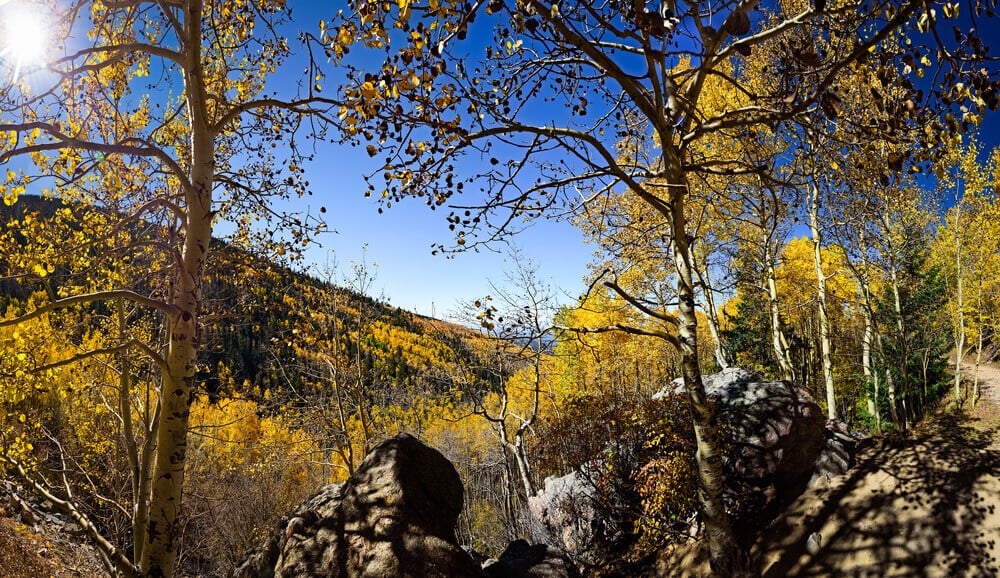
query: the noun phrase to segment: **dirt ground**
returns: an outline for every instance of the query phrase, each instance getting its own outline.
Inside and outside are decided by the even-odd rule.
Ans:
[[[1000,368],[993,366],[980,367],[982,397],[976,408],[964,416],[945,409],[912,432],[907,440],[880,447],[871,447],[860,455],[858,465],[826,488],[811,490],[802,495],[760,540],[754,553],[762,576],[769,578],[800,576],[861,577],[905,576],[935,578],[1000,576]]]

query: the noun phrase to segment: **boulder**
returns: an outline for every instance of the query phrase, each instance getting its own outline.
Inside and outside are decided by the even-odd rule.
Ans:
[[[463,488],[457,471],[443,455],[408,435],[402,434],[384,442],[374,449],[344,484],[327,486],[282,521],[268,540],[248,553],[232,575],[236,578],[302,578],[318,576],[337,578],[414,577],[480,577],[481,569],[457,543],[454,528],[463,503]]]
[[[583,472],[575,471],[563,476],[546,478],[543,485],[534,496],[528,497],[528,514],[536,536],[547,542],[556,544],[575,559],[587,563],[604,558],[603,540],[594,538],[602,535],[602,526],[604,522],[598,514],[599,508],[593,482]]]
[[[769,492],[772,488],[781,502],[798,495],[804,488],[826,443],[825,417],[821,409],[807,390],[785,381],[759,382],[752,373],[739,368],[731,368],[704,379],[708,398],[719,407],[719,419],[724,432],[726,474],[730,481],[730,488],[741,494],[748,490]]]
[[[809,482],[809,487],[821,487],[830,483],[832,479],[847,472],[854,465],[854,460],[860,440],[858,436],[849,431],[845,423],[838,421],[828,421],[825,428],[825,443],[814,465],[812,476]]]

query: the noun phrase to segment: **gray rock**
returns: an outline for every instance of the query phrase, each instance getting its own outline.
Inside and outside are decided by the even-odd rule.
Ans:
[[[706,378],[706,394],[719,408],[719,419],[729,445],[726,449],[726,473],[731,482],[730,487],[740,494],[750,490],[766,491],[772,488],[782,500],[791,497],[784,494],[800,492],[812,473],[814,465],[826,442],[824,413],[807,390],[785,381],[760,382],[752,374],[736,367]]]
[[[302,578],[320,576],[337,578],[416,577],[480,577],[481,570],[468,554],[459,547],[453,530],[463,502],[463,488],[456,470],[444,456],[408,435],[399,435],[375,447],[345,484],[328,486],[304,503],[282,522],[270,538],[247,554],[232,576],[236,578]]]
[[[562,476],[546,478],[543,485],[536,494],[528,498],[528,511],[535,536],[548,543],[556,544],[576,559],[585,562],[592,562],[602,557],[603,552],[595,538],[600,522],[594,485],[578,470]]]

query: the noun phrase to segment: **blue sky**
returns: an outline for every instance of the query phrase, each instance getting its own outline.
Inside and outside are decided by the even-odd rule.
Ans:
[[[379,214],[377,202],[364,196],[365,187],[361,171],[378,168],[363,150],[328,143],[319,152],[316,162],[306,166],[315,196],[303,202],[327,206],[326,221],[335,232],[320,236],[321,246],[311,247],[306,255],[308,262],[322,267],[330,254],[335,257],[342,275],[351,275],[351,261],[360,262],[364,256],[369,264],[377,263],[377,276],[371,293],[375,298],[383,294],[392,305],[426,315],[435,311],[438,317],[444,317],[455,308],[458,301],[479,298],[490,292],[488,279],[500,284],[504,278],[506,248],[498,245],[497,252],[485,251],[459,253],[450,258],[432,254],[432,244],[451,241],[452,235],[445,220],[446,212],[432,211],[418,199],[396,204]],[[581,234],[568,223],[539,220],[510,239],[538,266],[539,277],[557,289],[570,294],[561,300],[568,305],[583,289],[582,281],[592,249],[584,244]]]
[[[459,303],[482,297],[490,292],[489,279],[499,284],[504,278],[506,248],[498,246],[496,251],[467,252],[449,257],[431,255],[434,242],[452,245],[453,237],[445,220],[448,210],[431,211],[420,199],[394,204],[379,214],[377,201],[363,196],[366,189],[363,175],[379,169],[380,163],[368,156],[363,147],[325,143],[319,147],[315,162],[305,165],[314,196],[302,200],[303,206],[312,205],[314,215],[321,204],[327,208],[327,225],[336,232],[319,237],[320,246],[312,247],[306,254],[307,263],[320,267],[334,254],[342,275],[350,275],[350,263],[366,257],[367,263],[377,263],[377,276],[371,292],[374,297],[383,296],[393,305],[425,315],[435,312],[438,317],[446,317]],[[554,288],[565,304],[572,303],[584,288],[583,279],[593,248],[586,246],[580,233],[568,223],[539,220],[510,239],[537,267],[540,278]],[[297,28],[318,31],[318,20],[332,18],[345,2],[291,2]],[[332,91],[339,80],[331,75],[324,83]],[[475,38],[470,38],[469,45],[476,45]]]

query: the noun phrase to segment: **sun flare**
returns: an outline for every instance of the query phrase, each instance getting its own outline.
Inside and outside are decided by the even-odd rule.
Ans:
[[[24,70],[45,65],[48,42],[48,31],[42,14],[38,11],[31,11],[25,6],[12,6],[8,5],[5,9],[0,9],[0,56],[12,66],[14,79]]]

